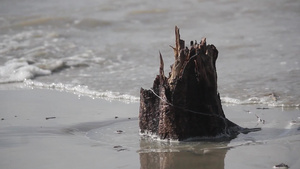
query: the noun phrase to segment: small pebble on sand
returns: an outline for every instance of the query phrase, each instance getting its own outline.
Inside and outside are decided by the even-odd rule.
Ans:
[[[283,163],[273,166],[273,168],[278,169],[288,169],[289,167],[289,166]]]
[[[47,117],[45,119],[47,120],[51,119],[55,119],[57,117]]]
[[[119,134],[123,133],[123,131],[121,130],[117,130],[116,133]]]

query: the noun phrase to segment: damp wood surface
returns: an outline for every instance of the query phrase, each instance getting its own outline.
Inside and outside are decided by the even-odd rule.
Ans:
[[[154,135],[162,139],[166,139],[185,140],[190,138],[205,137],[214,137],[222,135],[229,137],[234,137],[241,132],[248,131],[232,122],[226,118],[222,108],[220,97],[217,87],[217,80],[216,61],[218,57],[218,49],[213,45],[207,45],[206,38],[202,38],[201,42],[193,41],[190,42],[190,47],[185,47],[185,41],[180,38],[179,28],[175,26],[175,46],[170,46],[174,51],[174,62],[171,66],[171,71],[167,78],[164,72],[164,64],[162,55],[160,54],[160,58],[159,75],[156,76],[151,89],[145,89],[141,88],[140,93],[139,125],[141,134],[150,135]]]

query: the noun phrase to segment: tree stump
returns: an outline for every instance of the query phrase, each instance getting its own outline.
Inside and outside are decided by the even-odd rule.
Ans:
[[[159,75],[155,78],[152,89],[146,90],[141,87],[140,94],[139,125],[141,134],[146,134],[155,135],[161,139],[167,139],[184,140],[189,138],[202,137],[215,137],[220,135],[234,137],[242,131],[242,128],[237,125],[226,118],[222,108],[220,97],[217,88],[217,82],[216,61],[218,57],[218,51],[215,46],[206,44],[206,38],[203,38],[200,43],[191,41],[189,48],[185,46],[185,42],[180,37],[179,30],[176,25],[175,30],[176,41],[175,39],[175,47],[172,47],[174,51],[175,61],[171,68],[168,79],[164,73],[164,61],[160,53],[160,60]]]

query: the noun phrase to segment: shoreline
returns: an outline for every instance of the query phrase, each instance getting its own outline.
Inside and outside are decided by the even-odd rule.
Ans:
[[[262,127],[261,131],[245,134],[241,134],[236,138],[228,142],[213,142],[209,141],[191,142],[168,142],[149,140],[139,135],[138,119],[139,103],[125,103],[121,101],[109,101],[99,98],[94,99],[88,96],[78,96],[69,92],[45,89],[18,89],[16,90],[0,90],[0,105],[1,109],[0,134],[0,166],[7,169],[20,168],[135,168],[143,168],[148,166],[161,167],[159,163],[150,159],[163,160],[168,167],[179,168],[184,165],[194,168],[200,165],[205,165],[211,168],[251,168],[255,167],[264,168],[270,168],[283,162],[293,168],[300,166],[299,154],[300,150],[300,112],[296,109],[287,109],[277,108],[259,109],[265,105],[222,105],[227,118],[243,127]],[[265,123],[260,122],[256,116],[263,119]]]
[[[107,168],[124,165],[133,160],[133,156],[129,156],[118,163],[114,163],[115,158],[124,154],[118,154],[111,156],[107,156],[104,154],[115,154],[116,150],[112,147],[115,145],[103,144],[97,140],[87,138],[87,132],[92,129],[114,124],[124,120],[130,121],[128,118],[134,119],[138,111],[137,104],[129,104],[118,101],[107,101],[103,99],[95,99],[85,96],[79,97],[71,93],[45,89],[20,89],[16,90],[0,90],[0,103],[1,111],[0,118],[4,118],[0,122],[0,168],[96,168],[95,166]],[[47,120],[47,117],[56,117],[52,118]],[[138,158],[138,154],[135,154],[136,158]],[[119,118],[115,119],[116,115]]]

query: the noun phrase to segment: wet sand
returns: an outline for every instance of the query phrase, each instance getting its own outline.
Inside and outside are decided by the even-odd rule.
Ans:
[[[241,135],[230,141],[218,141],[204,140],[197,142],[175,142],[155,141],[148,138],[140,138],[138,128],[138,103],[125,103],[118,101],[107,101],[103,99],[96,99],[71,93],[45,89],[21,89],[19,90],[0,90],[0,167],[8,169],[27,168],[104,168],[228,168],[271,168],[275,165],[285,163],[291,168],[300,168],[300,111],[294,108],[287,109],[267,107],[263,105],[223,105],[224,112],[229,119],[244,127],[262,127],[261,131]]]

